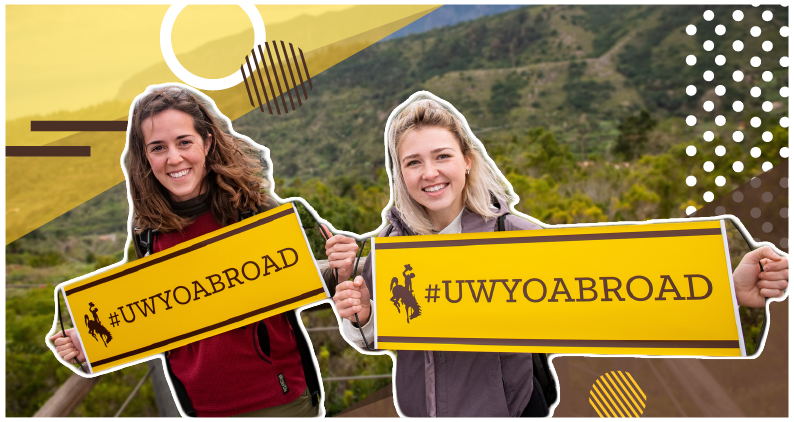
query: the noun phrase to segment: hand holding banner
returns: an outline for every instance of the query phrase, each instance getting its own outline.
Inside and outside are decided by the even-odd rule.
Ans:
[[[715,356],[745,356],[723,220],[661,224],[605,226],[546,230],[380,238],[373,240],[376,337],[377,347],[389,349],[569,353]]]
[[[72,321],[79,334],[91,372],[101,371],[230,330],[329,297],[292,203],[286,204],[164,251],[65,286],[63,290]]]

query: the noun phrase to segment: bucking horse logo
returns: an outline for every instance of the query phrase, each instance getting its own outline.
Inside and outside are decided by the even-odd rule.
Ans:
[[[107,345],[113,338],[111,334],[102,324],[99,319],[98,314],[98,308],[96,308],[92,301],[89,305],[89,310],[93,316],[93,320],[88,318],[90,317],[86,313],[85,318],[85,323],[89,330],[89,334],[98,341],[101,339],[106,348]],[[98,333],[99,337],[96,337]]]
[[[410,320],[421,315],[421,308],[413,294],[412,284],[411,280],[415,277],[415,274],[407,272],[412,271],[411,265],[405,265],[405,270],[402,272],[405,279],[405,285],[400,285],[397,277],[394,277],[390,285],[390,290],[393,294],[391,301],[393,302],[399,313],[401,308],[400,303],[405,306],[406,310],[407,322],[410,323]]]

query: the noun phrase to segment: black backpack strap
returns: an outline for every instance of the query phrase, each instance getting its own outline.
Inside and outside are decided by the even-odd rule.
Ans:
[[[320,391],[319,376],[312,360],[311,349],[306,338],[300,328],[295,311],[289,311],[284,313],[292,327],[296,340],[297,345],[300,355],[307,388],[309,390],[312,400],[312,405],[315,406],[319,405]]]
[[[548,356],[544,353],[533,353],[533,372],[539,383],[544,397],[547,404],[550,404],[555,402],[557,398],[557,391],[552,372],[548,363]],[[542,369],[539,372],[538,369]]]
[[[238,222],[255,215],[257,214],[257,211],[249,210],[248,211],[240,212],[238,216]]]
[[[497,219],[497,231],[505,231],[505,221],[508,215],[510,215],[509,212],[508,214],[504,214],[499,216]]]
[[[192,403],[183,384],[173,372],[168,357],[168,350],[165,353],[165,367],[167,374],[171,381],[179,405],[185,414],[192,417],[196,416]],[[145,256],[152,254],[158,230],[154,229],[146,228],[134,235],[134,240],[139,248]]]
[[[153,254],[153,250],[156,237],[159,232],[157,229],[145,228],[139,233],[134,235],[134,239],[139,247],[141,251],[143,251],[144,256],[147,256]]]
[[[387,230],[385,236],[386,237],[390,236],[394,228],[392,225],[389,225]]]
[[[549,408],[548,404],[545,400],[540,383],[537,377],[533,377],[533,388],[530,399],[528,404],[522,412],[520,416],[523,417],[547,417],[549,413]]]
[[[535,389],[539,389],[538,393],[542,393],[543,403],[533,390],[531,399],[522,416],[546,416],[548,413],[548,406],[556,401],[557,397],[557,390],[551,370],[548,363],[548,356],[544,353],[532,353],[533,365],[533,370]],[[497,231],[505,231],[505,219],[511,214],[507,213],[497,217]],[[541,410],[545,407],[545,413]]]
[[[173,372],[168,357],[168,352],[166,352],[165,362],[165,366],[173,387],[181,408],[185,414],[192,417],[197,417],[191,401],[183,384]]]

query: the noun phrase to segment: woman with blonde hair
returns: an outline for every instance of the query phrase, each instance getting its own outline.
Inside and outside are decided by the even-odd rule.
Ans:
[[[448,103],[427,92],[418,92],[392,112],[386,127],[386,141],[391,175],[394,204],[383,213],[389,224],[378,236],[395,236],[487,232],[502,230],[523,230],[540,229],[537,225],[509,213],[508,204],[515,204],[518,200],[466,123],[466,119]],[[532,354],[426,351],[399,351],[396,357],[395,404],[405,416],[544,416],[549,410],[533,373]],[[734,273],[739,305],[764,307],[764,298],[781,296],[787,287],[788,261],[766,247],[747,254]],[[367,258],[362,274],[353,281],[344,281],[337,286],[334,301],[340,316],[344,318],[342,329],[348,339],[363,347],[373,341],[373,325],[371,316],[372,262]],[[336,235],[326,241],[326,251],[331,267],[338,269],[340,280],[347,280],[353,272],[354,260],[358,247],[352,238]],[[760,273],[759,262],[765,269]]]
[[[498,217],[505,215],[504,230],[532,230],[540,227],[521,218],[509,214],[508,203],[516,199],[501,179],[500,174],[488,160],[482,146],[471,133],[465,120],[452,106],[428,93],[420,91],[393,112],[387,123],[386,133],[394,200],[394,205],[384,214],[390,223],[378,236],[395,236],[483,232],[496,231]],[[398,351],[397,356],[395,401],[403,415],[428,417],[461,416],[520,416],[526,409],[533,391],[533,363],[531,354],[414,351]],[[370,297],[372,286],[371,260],[366,260],[362,277],[339,283],[334,299],[338,312],[343,319],[343,332],[361,347],[365,345],[358,328],[354,326],[356,313],[368,344],[373,338]],[[353,239],[338,235],[327,240],[326,249],[331,266],[339,270],[339,280],[346,280],[352,273],[354,255],[358,248]]]

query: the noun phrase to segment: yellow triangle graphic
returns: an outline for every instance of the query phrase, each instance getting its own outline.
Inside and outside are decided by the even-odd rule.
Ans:
[[[111,73],[98,77],[91,66],[102,66],[101,62],[86,59],[84,73],[71,77],[77,93],[86,91],[79,86],[109,86],[105,78],[115,79],[118,88],[97,105],[85,106],[79,96],[45,78],[41,84],[28,86],[25,96],[8,92],[7,111],[17,106],[23,109],[29,100],[61,110],[7,120],[6,140],[9,145],[91,146],[91,157],[6,157],[6,245],[101,193],[124,180],[120,162],[126,139],[125,132],[31,132],[32,120],[111,120],[126,121],[131,101],[149,85],[172,82],[181,82],[165,64],[159,46],[140,41],[146,53],[137,54],[128,50],[129,57],[158,57],[153,65],[125,79]],[[303,50],[309,71],[313,77],[439,7],[426,5],[398,5],[394,6],[357,6],[316,16],[303,14],[283,23],[266,26],[268,40],[284,40]],[[85,55],[85,49],[96,49],[96,55],[109,54],[107,49],[114,45],[124,45],[134,36],[150,41],[151,35],[139,36],[140,25],[159,32],[159,27],[150,21],[161,19],[168,7],[157,6],[88,6],[9,6],[7,18],[7,87],[24,80],[24,69],[30,53],[14,35],[24,33],[31,14],[36,14],[42,21],[52,18],[64,19],[71,15],[77,20],[87,13],[94,19],[117,19],[123,14],[140,16],[139,28],[130,25],[126,30],[106,31],[95,46],[63,44],[63,48],[76,55]],[[220,111],[233,120],[252,110],[243,83],[221,91],[202,91],[214,100]],[[198,48],[191,52],[176,54],[182,64],[193,72],[217,73],[212,64],[203,67],[198,64],[207,53]],[[245,31],[205,44],[209,50],[240,49],[241,40],[254,38]],[[51,40],[66,37],[54,30],[47,35],[47,27],[40,27],[46,33],[38,37]],[[241,55],[231,64],[217,62],[238,71],[245,55]],[[256,6],[263,16],[271,6]],[[30,49],[35,47],[36,38],[28,41]],[[148,26],[140,22],[147,19]]]

